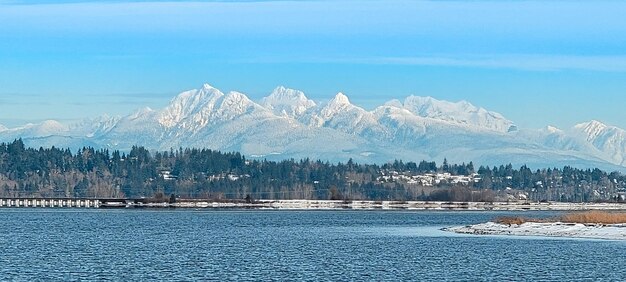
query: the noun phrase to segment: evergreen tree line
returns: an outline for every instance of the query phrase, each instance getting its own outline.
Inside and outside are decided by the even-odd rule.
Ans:
[[[223,152],[206,149],[182,149],[158,152],[151,152],[143,147],[135,146],[127,153],[86,147],[72,153],[69,149],[49,148],[27,148],[20,138],[12,143],[0,143],[0,197],[61,197],[134,198],[158,195],[174,195],[181,198],[228,199],[302,199],[373,200],[471,200],[479,200],[474,195],[490,195],[508,188],[526,191],[536,200],[586,201],[601,200],[615,200],[616,194],[625,185],[626,177],[617,172],[609,173],[596,169],[584,170],[568,167],[532,171],[524,166],[516,170],[510,165],[490,168],[481,166],[476,172],[473,164],[449,164],[446,160],[440,167],[434,162],[423,161],[419,163],[396,161],[382,165],[370,164],[358,164],[352,161],[334,164],[311,159],[275,161],[248,159],[236,152]],[[454,175],[474,175],[478,180],[467,185],[442,183],[430,190],[425,189],[419,185],[400,181],[390,182],[379,181],[378,177],[392,172],[408,175],[447,173]]]

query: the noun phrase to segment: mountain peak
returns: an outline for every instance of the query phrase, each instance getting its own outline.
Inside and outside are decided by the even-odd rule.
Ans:
[[[592,120],[588,122],[578,124],[574,126],[574,131],[581,135],[587,141],[602,152],[606,152],[609,158],[611,158],[612,162],[622,165],[626,165],[626,130],[614,126],[610,126],[596,120]]]
[[[245,94],[235,91],[229,91],[224,97],[218,107],[215,108],[216,112],[216,117],[230,119],[234,117],[242,114],[252,109],[256,108],[260,108],[257,104],[250,100]]]
[[[404,101],[404,107],[412,110],[417,114],[427,116],[433,112],[442,113],[448,113],[465,111],[469,110],[472,111],[477,111],[481,109],[474,106],[468,102],[463,100],[458,102],[451,102],[443,100],[439,100],[429,96],[424,97],[411,95],[406,97]]]
[[[202,89],[210,90],[213,89],[217,89],[211,85],[207,83],[204,83],[202,87]]]
[[[290,98],[298,98],[304,95],[302,91],[297,90],[285,87],[286,86],[279,86],[274,89],[270,95],[271,96],[275,97]]]
[[[156,150],[183,147],[208,148],[227,151],[240,151],[245,154],[266,155],[278,152],[275,158],[286,158],[304,156],[336,161],[347,156],[380,163],[399,158],[410,160],[437,159],[453,156],[459,161],[491,164],[505,162],[547,166],[600,164],[609,167],[613,164],[626,167],[626,131],[594,120],[562,131],[554,127],[523,130],[508,135],[516,126],[501,115],[473,105],[466,101],[454,102],[442,101],[432,97],[409,96],[402,100],[392,100],[371,112],[351,103],[346,95],[338,93],[329,101],[319,106],[305,96],[303,92],[282,86],[276,87],[260,106],[240,92],[224,93],[208,84],[196,89],[180,93],[165,108],[154,111],[149,108],[144,108],[124,117],[95,119],[65,126],[55,120],[4,130],[0,127],[0,141],[4,142],[23,137],[34,146],[50,144],[61,147],[87,144],[124,150],[138,144]]]
[[[4,131],[9,129],[5,126],[1,124],[0,125],[0,131]]]
[[[287,88],[283,86],[277,86],[272,92],[269,96],[264,98],[265,99],[273,101],[282,101],[280,102],[289,101],[308,101],[307,97],[305,96],[303,92],[298,90]]]
[[[220,90],[206,83],[203,86],[197,94],[206,95],[215,95],[222,96],[223,94]]]
[[[609,126],[599,121],[595,120],[591,120],[591,121],[578,124],[574,126],[574,129],[579,131],[583,133],[588,141],[595,138],[600,135],[604,132],[606,131],[606,129],[610,128]]]
[[[214,107],[217,100],[224,96],[222,92],[208,84],[204,84],[202,88],[183,92],[175,97],[161,113],[159,120],[162,126],[171,127],[183,120],[190,117],[206,108],[212,109]]]
[[[147,106],[142,108],[141,108],[136,112],[147,113],[155,111],[151,108],[152,107]],[[104,116],[104,118],[107,118],[107,116]]]
[[[62,132],[66,132],[69,128],[65,125],[55,120],[46,120],[38,124],[33,124],[31,128],[40,136],[54,134]]]
[[[146,106],[147,107],[140,108],[135,111],[135,112],[130,115],[130,118],[134,118],[132,119],[138,118],[147,114],[154,112],[155,111],[151,108]]]
[[[230,91],[224,96],[224,100],[233,103],[239,103],[251,101],[246,95],[240,92],[234,91]]]
[[[404,101],[403,108],[418,116],[446,121],[463,125],[482,128],[502,132],[516,131],[516,128],[512,121],[508,120],[498,113],[488,111],[483,108],[477,107],[466,101],[452,102],[442,100],[438,100],[430,96],[424,97],[410,95]]]
[[[349,98],[341,92],[340,92],[335,95],[335,97],[328,103],[331,104],[340,104],[338,105],[350,104]]]
[[[303,92],[298,90],[287,88],[283,86],[279,86],[274,89],[270,95],[261,100],[261,105],[266,108],[274,112],[276,115],[283,116],[295,117],[300,115],[310,108],[316,105],[313,101],[308,99]]]
[[[212,97],[216,96],[220,97],[224,95],[219,89],[215,88],[208,84],[204,84],[201,89],[197,89],[181,92],[183,93],[178,94],[175,98],[171,100],[170,105],[178,103],[185,104],[193,103],[197,104],[201,104],[204,102],[203,100],[211,99]]]
[[[50,127],[55,127],[64,126],[59,121],[53,120],[46,120],[41,123],[41,126]]]
[[[393,99],[384,103],[384,106],[400,108],[403,108],[403,106],[402,102],[397,99]]]
[[[575,125],[575,127],[580,128],[588,128],[603,129],[609,126],[597,120],[590,120],[592,121],[582,123]]]
[[[546,126],[543,130],[544,132],[551,133],[560,133],[564,132],[560,129],[554,126],[550,125]]]

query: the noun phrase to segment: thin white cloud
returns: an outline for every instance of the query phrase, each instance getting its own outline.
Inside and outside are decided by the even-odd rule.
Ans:
[[[490,68],[502,68],[539,71],[578,70],[600,71],[613,72],[622,72],[626,71],[626,56],[575,56],[553,55],[492,55],[488,56],[479,56],[449,57],[441,56],[419,57],[390,57],[363,59],[358,59],[354,62],[373,64],[419,65],[430,66],[467,67]]]
[[[250,63],[327,63],[352,64],[383,65],[404,65],[427,66],[505,69],[512,69],[530,71],[547,71],[578,70],[608,72],[626,72],[626,55],[604,56],[578,56],[556,55],[521,55],[517,54],[503,55],[458,55],[431,55],[408,57],[358,57],[334,58],[312,57],[307,58],[289,57],[272,58],[268,57],[249,60],[241,60],[237,62]]]

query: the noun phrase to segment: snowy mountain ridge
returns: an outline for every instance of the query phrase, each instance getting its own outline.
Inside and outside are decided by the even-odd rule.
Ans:
[[[575,125],[573,130],[578,132],[588,142],[601,151],[607,154],[606,157],[610,158],[615,163],[626,167],[626,131],[620,128],[614,126],[610,126],[595,120],[592,121]]]
[[[419,116],[442,120],[479,127],[492,129],[496,131],[507,132],[517,130],[512,121],[506,119],[499,113],[487,111],[483,108],[477,107],[466,101],[455,102],[442,101],[429,97],[408,96],[404,101],[402,107]]]
[[[123,117],[102,117],[65,125],[54,120],[11,129],[0,128],[0,141],[8,142],[16,138],[23,138],[26,144],[34,147],[43,146],[71,147],[92,146],[114,149],[127,150],[134,145],[141,145],[151,149],[160,150],[182,147],[202,147],[230,151],[239,151],[245,154],[274,159],[305,157],[333,161],[344,161],[351,158],[361,162],[384,162],[400,159],[409,161],[432,160],[440,161],[445,158],[452,162],[474,162],[478,164],[498,165],[508,163],[547,167],[567,165],[582,167],[601,167],[612,170],[626,170],[626,135],[624,130],[594,121],[577,125],[566,131],[551,126],[538,130],[526,129],[518,130],[514,123],[500,114],[473,105],[467,101],[453,102],[443,101],[430,97],[409,96],[402,101],[392,100],[370,111],[353,104],[345,94],[339,93],[326,103],[317,103],[307,98],[303,92],[280,86],[258,102],[252,101],[243,93],[232,91],[226,94],[206,83],[201,88],[182,92],[173,98],[164,109],[143,108]]]
[[[307,98],[302,91],[287,88],[283,86],[276,87],[270,95],[262,99],[260,104],[264,107],[274,112],[276,115],[288,117],[297,118],[309,109],[316,106],[315,102]]]

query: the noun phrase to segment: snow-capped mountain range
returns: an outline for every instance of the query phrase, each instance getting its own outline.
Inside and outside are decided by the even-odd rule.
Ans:
[[[477,164],[496,165],[511,163],[515,165],[525,164],[534,167],[558,167],[566,165],[626,171],[626,135],[625,130],[596,121],[578,124],[569,129],[558,129],[550,126],[539,130],[517,128],[514,123],[498,113],[477,107],[466,101],[456,102],[441,101],[431,97],[409,96],[402,101],[392,100],[370,111],[353,104],[346,95],[339,93],[327,103],[317,103],[307,98],[303,92],[279,86],[268,96],[256,102],[241,93],[232,91],[225,94],[206,83],[202,88],[179,93],[164,109],[156,110],[144,108],[124,117],[104,116],[70,124],[64,124],[51,120],[10,129],[0,125],[0,141],[8,142],[21,137],[27,145],[34,147],[69,147],[74,149],[87,146],[128,151],[134,144],[157,150],[168,150],[181,147],[198,147],[229,151],[238,151],[248,156],[268,159],[307,158],[333,161],[345,161],[351,158],[359,162],[380,163],[401,159],[408,161],[433,160],[441,162],[444,158],[456,163],[472,161]]]

